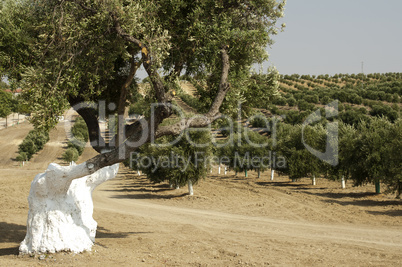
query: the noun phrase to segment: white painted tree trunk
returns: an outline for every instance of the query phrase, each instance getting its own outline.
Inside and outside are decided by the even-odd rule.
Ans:
[[[271,181],[275,180],[274,179],[274,169],[271,169]]]
[[[188,180],[188,187],[189,195],[192,196],[193,196],[193,192],[194,194],[193,189],[192,181],[190,180]]]
[[[316,179],[314,175],[313,176],[312,181],[312,185],[315,186],[316,184]]]
[[[54,253],[60,251],[66,251],[79,252],[91,250],[95,238],[97,225],[96,221],[92,218],[93,210],[92,192],[95,187],[106,181],[115,177],[119,168],[118,164],[101,169],[90,175],[84,176],[89,173],[87,168],[86,163],[64,167],[54,163],[51,163],[45,172],[37,175],[32,182],[28,199],[29,205],[29,210],[27,222],[27,233],[19,248],[20,253]]]
[[[227,167],[225,165],[224,170],[224,174],[227,175]]]
[[[222,173],[221,172],[221,165],[219,163],[218,170],[218,174]]]
[[[341,181],[342,190],[343,189],[347,188],[346,187],[346,183],[344,177],[345,176],[342,176]]]

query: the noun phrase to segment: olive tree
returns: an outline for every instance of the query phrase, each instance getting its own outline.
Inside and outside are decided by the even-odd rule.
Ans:
[[[46,174],[35,179],[31,191],[31,195],[48,194],[57,199],[65,197],[69,191],[59,190],[56,198],[53,190],[44,190],[43,186],[68,188],[74,179],[80,178],[93,181],[101,169],[123,161],[145,144],[167,135],[178,135],[189,127],[205,127],[221,116],[221,104],[233,101],[242,89],[241,85],[249,76],[251,65],[267,59],[266,46],[272,43],[271,36],[278,32],[277,20],[283,16],[285,1],[265,0],[242,1],[212,0],[195,1],[171,0],[154,1],[106,0],[24,0],[18,1],[0,0],[0,71],[19,83],[22,88],[28,88],[24,92],[25,99],[30,102],[33,114],[32,122],[39,128],[52,128],[67,106],[71,106],[81,115],[87,125],[91,146],[100,154],[80,165],[63,169],[52,165]],[[171,116],[175,109],[171,104],[172,96],[170,89],[183,71],[208,87],[210,102],[207,112],[192,118],[180,118],[175,124],[161,125],[163,121]],[[154,103],[148,116],[126,126],[122,118],[127,102],[138,89],[136,76],[139,66],[144,68],[150,82],[149,97]],[[33,243],[27,242],[22,249],[26,252],[69,250],[72,245],[76,251],[88,250],[89,245],[77,248],[69,241],[55,247],[51,242],[44,246],[37,246],[40,235],[45,236],[51,231],[67,231],[68,227],[53,229],[42,232],[30,231],[33,209],[28,222],[28,234],[26,240],[37,240]],[[98,117],[119,114],[118,130],[109,144],[102,139]],[[83,221],[80,211],[84,206],[78,206],[78,215],[72,217],[67,212],[58,214],[72,224]],[[106,171],[110,179],[117,171],[113,168]],[[45,216],[49,216],[45,211],[35,210]],[[57,182],[47,183],[47,178]],[[30,205],[35,206],[33,197]],[[89,234],[92,241],[93,233]]]

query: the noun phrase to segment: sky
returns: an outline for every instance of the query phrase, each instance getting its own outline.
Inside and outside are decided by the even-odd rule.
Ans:
[[[362,73],[362,61],[364,74],[371,73],[402,72],[402,0],[287,0],[285,11],[285,17],[280,20],[287,24],[284,31],[273,37],[276,42],[268,50],[270,57],[269,61],[263,64],[263,68],[274,65],[281,74],[307,74],[311,75],[345,73]]]

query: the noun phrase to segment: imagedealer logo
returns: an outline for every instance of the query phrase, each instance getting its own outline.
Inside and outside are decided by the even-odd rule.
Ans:
[[[327,133],[326,138],[326,147],[324,152],[321,152],[308,145],[305,139],[305,129],[307,125],[310,125],[321,120],[322,118],[320,108],[313,113],[309,115],[302,125],[302,140],[303,144],[308,151],[315,156],[325,162],[333,166],[338,166],[338,122],[328,122],[326,130]],[[325,110],[326,118],[329,119],[338,116],[338,101],[334,101],[325,106]]]

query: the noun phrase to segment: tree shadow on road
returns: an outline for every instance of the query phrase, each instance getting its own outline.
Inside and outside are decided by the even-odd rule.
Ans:
[[[400,210],[396,210],[380,211],[368,211],[369,214],[376,215],[385,215],[389,216],[394,217],[402,216],[402,209]]]
[[[317,190],[324,190],[329,188],[313,186],[313,185],[310,186],[304,183],[299,183],[290,181],[288,182],[280,182],[270,181],[268,182],[256,182],[257,185],[262,186],[282,187],[295,188],[293,189],[304,190],[312,190],[310,189]]]
[[[327,192],[323,193],[319,192],[306,192],[304,193],[308,194],[318,196],[325,198],[323,201],[330,203],[334,203],[345,206],[350,205],[360,206],[364,207],[387,206],[402,206],[402,201],[398,200],[381,199],[381,195],[377,194],[373,192],[350,192],[346,193],[336,192]]]
[[[188,195],[188,193],[177,194],[161,195],[149,193],[144,193],[146,194],[140,194],[122,195],[116,195],[112,196],[113,198],[126,199],[171,199],[180,198]]]

